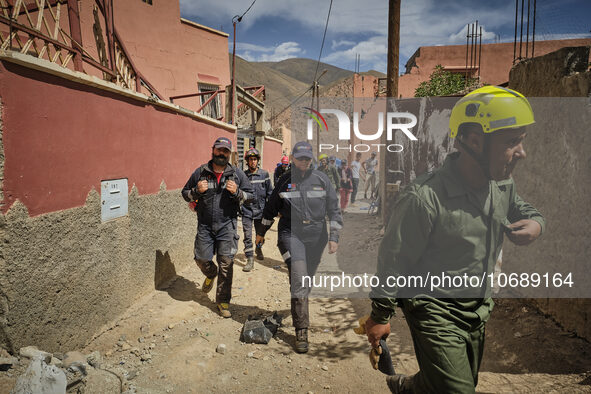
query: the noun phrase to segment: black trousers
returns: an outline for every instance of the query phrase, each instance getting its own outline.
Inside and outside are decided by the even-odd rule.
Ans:
[[[254,219],[242,216],[242,223],[244,238],[243,240],[244,244],[244,253],[246,257],[253,257],[254,253],[253,241],[252,234],[253,223],[256,230],[262,232],[263,225],[262,224],[262,219]]]
[[[309,309],[308,296],[311,290],[310,285],[320,263],[322,255],[328,241],[328,235],[325,224],[320,232],[316,234],[293,232],[290,225],[281,225],[281,221],[278,230],[278,246],[284,260],[288,267],[291,296],[291,312],[294,326],[296,329],[309,327]]]

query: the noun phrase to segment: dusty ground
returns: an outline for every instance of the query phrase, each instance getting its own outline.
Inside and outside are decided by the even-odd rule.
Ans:
[[[294,333],[291,324],[287,271],[275,246],[277,233],[271,229],[264,248],[266,260],[255,264],[255,271],[243,273],[244,255],[238,255],[234,275],[232,318],[223,320],[216,312],[213,292],[206,296],[200,290],[203,277],[196,267],[180,273],[165,291],[155,291],[136,304],[123,316],[95,337],[82,352],[87,354],[98,349],[104,357],[103,368],[118,374],[125,390],[135,390],[139,393],[272,392],[388,392],[383,374],[370,368],[367,356],[368,346],[366,340],[352,331],[358,318],[368,313],[370,305],[366,299],[312,299],[311,306],[310,352],[304,356],[293,352]],[[478,392],[591,392],[591,344],[570,334],[519,300],[499,300],[487,329],[487,342],[478,388]],[[380,225],[362,209],[352,209],[345,217],[345,229],[341,239],[339,253],[366,259],[375,259]],[[277,311],[285,317],[284,326],[268,345],[243,344],[239,340],[242,325],[249,315],[268,314]],[[402,316],[398,314],[392,321],[392,334],[388,340],[397,372],[412,374],[418,369],[409,332]],[[0,372],[0,390],[14,384],[18,368],[9,375]],[[99,392],[118,392],[116,385],[95,390]],[[216,353],[216,346],[226,344],[226,354]]]

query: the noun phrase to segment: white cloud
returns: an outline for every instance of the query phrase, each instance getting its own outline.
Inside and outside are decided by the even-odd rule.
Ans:
[[[274,48],[270,47],[264,47],[264,46],[247,43],[242,43],[238,42],[237,41],[236,46],[237,51],[260,52],[269,52],[273,51]]]
[[[466,42],[468,30],[468,25],[466,25],[458,32],[454,34],[450,34],[448,38],[449,44],[465,44]],[[496,33],[488,31],[482,26],[482,38],[481,36],[482,41],[495,39]],[[473,26],[470,27],[471,33],[474,28]],[[480,28],[478,28],[477,33],[480,34]],[[474,39],[476,40],[480,39],[475,36]]]
[[[357,55],[360,55],[361,69],[375,69],[380,71],[385,70],[386,66],[385,66],[387,54],[387,36],[383,35],[379,36],[376,36],[364,41],[358,43],[346,50],[334,51],[328,55],[322,58],[322,62],[333,63],[344,63],[353,64]]]
[[[302,56],[305,52],[297,42],[285,42],[273,47],[266,47],[245,43],[237,44],[237,54],[241,57],[248,61],[270,61],[274,62],[296,57]]]
[[[356,44],[354,41],[351,41],[343,40],[336,42],[338,41],[333,40],[330,48],[334,50],[340,47],[347,46],[352,46]]]

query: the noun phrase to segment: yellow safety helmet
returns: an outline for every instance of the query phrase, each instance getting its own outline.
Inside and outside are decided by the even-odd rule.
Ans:
[[[322,161],[320,160],[326,159],[328,162],[328,155],[323,153],[318,156],[318,161]]]
[[[534,123],[534,117],[532,109],[529,102],[523,95],[516,91],[511,89],[495,86],[484,86],[467,94],[455,104],[452,110],[449,126],[451,138],[455,138],[461,125],[465,123],[476,123],[481,125],[483,133],[491,133],[500,129],[522,127]]]

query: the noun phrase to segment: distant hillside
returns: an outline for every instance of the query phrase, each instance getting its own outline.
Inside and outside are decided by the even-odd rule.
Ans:
[[[305,93],[299,102],[300,106],[311,104],[311,91],[306,91],[310,88],[316,67],[316,61],[309,59],[293,58],[278,62],[249,62],[236,55],[236,80],[239,85],[244,86],[265,85],[266,95],[266,118],[276,117],[270,125],[274,128],[282,124],[289,125],[289,119],[291,115],[290,109],[286,107],[296,98]],[[329,70],[320,78],[320,96],[331,96],[348,97],[352,87],[352,77],[355,73],[322,62],[319,67],[318,76],[325,70]],[[360,74],[365,75],[372,75],[376,77],[385,77],[385,74],[371,70]],[[278,113],[286,109],[282,114]]]
[[[266,101],[267,105],[277,111],[288,105],[290,101],[308,89],[309,85],[295,79],[279,71],[275,70],[260,63],[252,63],[236,56],[236,80],[239,85],[244,86],[265,85],[266,97]],[[271,115],[269,110],[267,117]]]
[[[277,62],[261,62],[257,63],[281,72],[291,77],[307,84],[311,85],[313,81],[317,65],[317,61],[315,60],[302,58],[292,58]],[[328,70],[319,80],[319,85],[326,85],[337,80],[353,75],[353,72],[321,62],[318,67],[318,77],[324,70]]]

